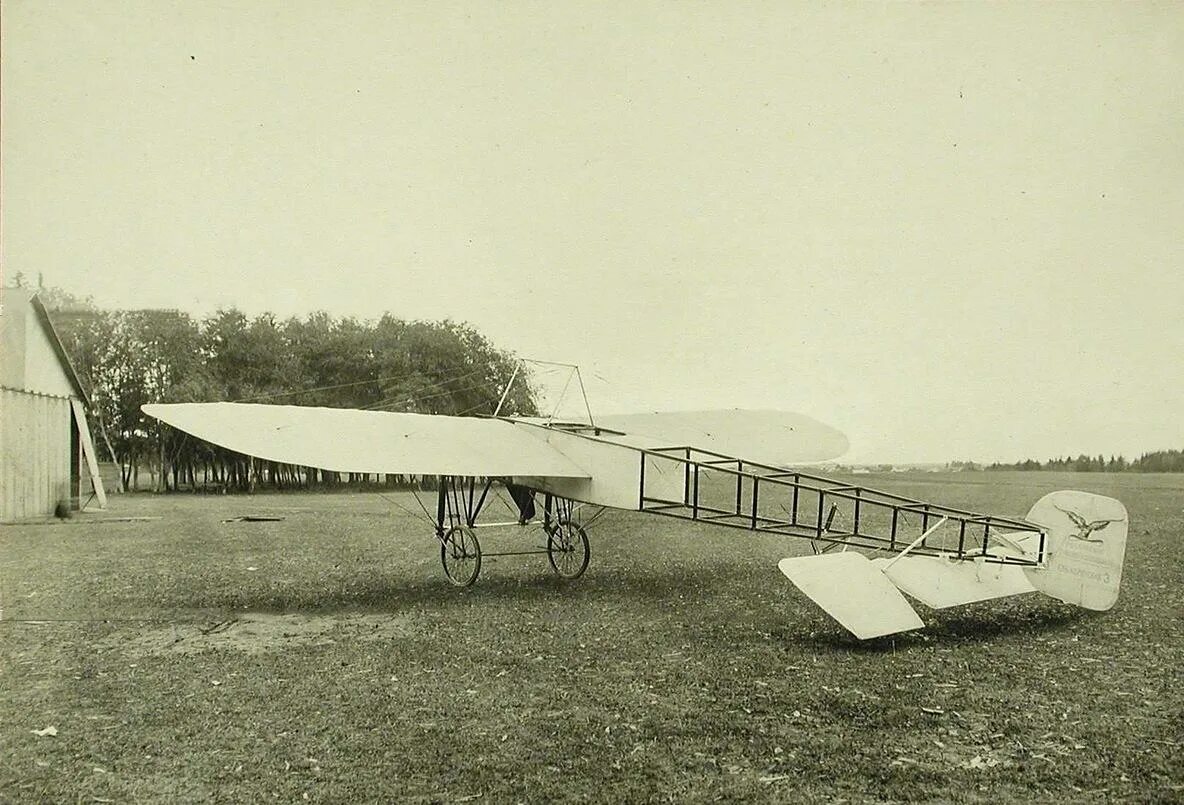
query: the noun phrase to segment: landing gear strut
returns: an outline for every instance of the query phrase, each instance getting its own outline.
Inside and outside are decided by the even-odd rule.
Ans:
[[[575,520],[576,503],[547,493],[541,526],[546,538],[546,549],[484,553],[475,532],[478,516],[483,508],[495,479],[478,479],[470,477],[440,476],[436,517],[436,534],[439,541],[441,562],[446,576],[451,583],[459,587],[468,587],[475,583],[481,571],[483,556],[501,556],[546,554],[552,570],[563,579],[573,580],[582,576],[588,567],[590,557],[589,542],[585,528]],[[530,519],[534,509],[533,500],[534,492],[524,487],[517,487],[507,483],[521,515],[517,523],[482,523],[481,526],[502,526],[525,525],[539,521]]]

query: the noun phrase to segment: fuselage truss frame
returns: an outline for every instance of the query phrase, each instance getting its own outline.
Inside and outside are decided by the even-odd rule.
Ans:
[[[957,560],[981,560],[994,563],[1039,566],[1044,560],[1046,531],[1042,526],[1017,518],[985,514],[934,503],[808,473],[745,460],[690,446],[640,449],[639,511],[738,529],[808,539],[817,546],[839,546],[897,553],[945,518],[942,526],[955,532],[928,536],[910,550],[917,555],[945,556]],[[656,459],[681,465],[685,477],[682,500],[647,494],[647,467]],[[1035,556],[998,550],[1009,546],[1008,533],[1039,534]],[[727,507],[720,504],[719,496],[724,485],[730,493]],[[867,529],[869,521],[884,526],[878,533]],[[835,528],[841,514],[847,528]],[[773,509],[780,509],[784,516],[773,516]]]

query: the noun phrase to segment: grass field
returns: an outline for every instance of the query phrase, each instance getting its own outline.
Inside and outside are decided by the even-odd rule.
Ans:
[[[374,494],[116,497],[106,515],[160,517],[148,522],[6,526],[0,536],[0,800],[15,802],[280,801],[678,801],[715,799],[777,801],[1184,801],[1184,557],[1184,479],[1176,476],[963,473],[860,477],[861,482],[958,506],[1021,516],[1044,491],[1075,487],[1121,498],[1132,518],[1122,598],[1111,613],[1088,613],[1035,594],[937,613],[918,605],[927,630],[860,645],[794,589],[775,568],[778,558],[809,552],[809,544],[638,514],[610,513],[592,529],[592,563],[584,579],[566,584],[551,575],[544,556],[487,560],[476,587],[457,591],[444,578],[428,527]],[[530,536],[481,531],[486,549],[532,546]],[[281,514],[283,522],[221,522],[243,514]]]

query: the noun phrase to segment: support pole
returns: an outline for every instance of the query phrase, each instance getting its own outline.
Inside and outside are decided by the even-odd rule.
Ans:
[[[495,409],[494,415],[495,417],[499,415],[503,404],[506,400],[515,380],[518,375],[522,365],[521,359],[516,364],[512,375],[503,392]]]
[[[447,507],[446,477],[442,475],[438,477],[437,523],[436,533],[439,539],[443,540],[445,532],[444,523]]]
[[[592,428],[596,427],[591,410],[589,401],[578,365],[575,368],[575,374],[583,399],[588,418],[589,424]]]

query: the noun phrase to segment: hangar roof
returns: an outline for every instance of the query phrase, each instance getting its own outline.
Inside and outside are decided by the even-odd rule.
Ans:
[[[48,312],[33,290],[18,287],[0,289],[0,385],[7,388],[60,397],[77,397],[84,401],[88,400],[70,360],[53,325]]]

